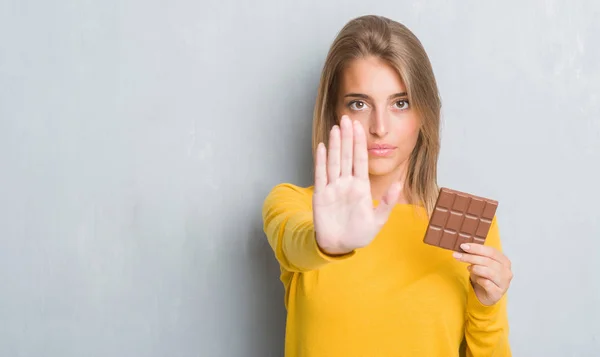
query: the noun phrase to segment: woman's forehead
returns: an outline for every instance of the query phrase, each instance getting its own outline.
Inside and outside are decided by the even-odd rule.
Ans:
[[[394,67],[385,61],[374,57],[355,59],[348,63],[340,73],[340,92],[354,92],[368,95],[372,97],[383,98],[387,98],[391,95],[399,93],[406,92],[405,86],[400,76]]]

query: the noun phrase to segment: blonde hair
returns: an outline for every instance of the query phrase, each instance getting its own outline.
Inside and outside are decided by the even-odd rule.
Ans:
[[[341,30],[330,47],[321,75],[313,116],[312,140],[313,158],[320,141],[327,145],[329,131],[339,120],[335,113],[339,75],[346,64],[351,60],[373,56],[380,58],[397,70],[405,85],[412,110],[416,111],[422,123],[416,145],[410,156],[404,192],[409,202],[423,206],[426,210],[427,214],[431,215],[439,190],[437,183],[437,164],[440,146],[440,120],[441,102],[431,63],[420,41],[406,26],[382,16],[368,15],[350,20]]]

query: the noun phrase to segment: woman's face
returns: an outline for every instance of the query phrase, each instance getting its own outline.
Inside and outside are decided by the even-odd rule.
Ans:
[[[411,109],[405,87],[399,75],[395,69],[382,60],[374,57],[353,60],[345,67],[341,75],[336,108],[338,122],[342,115],[348,115],[350,119],[359,121],[363,126],[367,135],[367,140],[369,155],[369,175],[381,176],[391,174],[405,174],[411,152],[416,144],[419,132],[420,122],[415,111]]]

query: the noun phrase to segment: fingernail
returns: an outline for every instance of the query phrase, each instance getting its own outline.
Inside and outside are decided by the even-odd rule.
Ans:
[[[469,244],[465,243],[462,243],[460,247],[464,250],[469,250],[470,248]]]
[[[453,252],[453,257],[457,259],[460,259],[462,256],[462,254],[458,252]]]

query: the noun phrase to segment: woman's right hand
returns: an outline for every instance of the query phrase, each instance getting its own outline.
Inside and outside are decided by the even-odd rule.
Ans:
[[[328,150],[322,142],[318,146],[316,155],[315,180],[313,200],[313,210],[315,231],[318,245],[326,254],[337,255],[346,254],[358,248],[367,246],[376,236],[387,220],[392,209],[396,203],[402,187],[399,182],[392,184],[378,206],[374,208],[371,192],[368,169],[368,156],[365,130],[359,122],[351,122],[348,116],[343,116],[340,122],[341,129],[336,125],[331,129]]]

